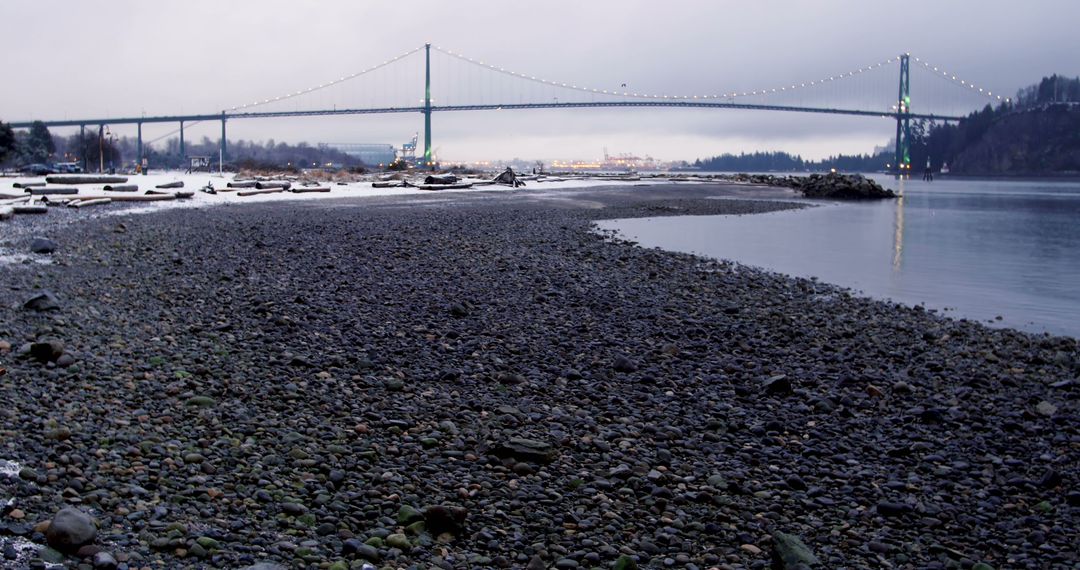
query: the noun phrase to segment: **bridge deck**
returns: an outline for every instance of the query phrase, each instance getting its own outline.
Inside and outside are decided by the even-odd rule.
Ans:
[[[432,112],[531,109],[627,108],[642,107],[726,109],[795,112],[888,118],[893,120],[906,118],[945,121],[959,121],[964,117],[927,114],[905,113],[827,108],[750,104],[717,101],[669,100],[649,101],[577,102],[432,106]],[[322,116],[403,113],[423,113],[424,107],[398,107],[314,110],[306,111],[252,112],[158,116],[47,120],[40,121],[47,127],[157,123],[168,123],[285,117]],[[34,121],[18,121],[9,123],[12,128],[29,128]]]

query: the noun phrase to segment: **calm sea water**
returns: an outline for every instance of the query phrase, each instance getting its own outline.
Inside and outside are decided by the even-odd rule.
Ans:
[[[1080,182],[945,180],[899,182],[886,176],[874,177],[885,186],[904,193],[897,201],[831,204],[800,210],[750,216],[696,216],[615,220],[602,223],[600,227],[618,230],[647,247],[656,247],[731,260],[791,275],[809,277],[855,289],[867,295],[942,310],[947,314],[1025,330],[1080,337]]]

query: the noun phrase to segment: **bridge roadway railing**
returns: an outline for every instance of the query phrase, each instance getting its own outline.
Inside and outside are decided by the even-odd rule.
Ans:
[[[877,117],[895,119],[924,119],[944,121],[959,121],[964,117],[918,113],[906,113],[814,107],[750,104],[716,101],[670,100],[651,100],[647,101],[569,102],[431,106],[431,112],[459,111],[572,108],[622,108],[647,107],[732,109],[791,112]],[[207,114],[49,120],[40,121],[47,127],[72,127],[76,126],[154,123],[169,123],[286,117],[405,113],[424,113],[424,107],[412,107],[394,107],[289,111],[242,112]],[[8,123],[13,128],[29,128],[34,121],[19,121]]]

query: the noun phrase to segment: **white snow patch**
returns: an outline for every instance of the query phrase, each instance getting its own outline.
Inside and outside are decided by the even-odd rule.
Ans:
[[[436,195],[446,192],[458,193],[495,192],[525,193],[542,197],[546,190],[580,189],[607,186],[647,185],[666,182],[665,178],[646,179],[638,181],[611,179],[560,179],[550,182],[529,180],[526,187],[516,189],[498,185],[488,185],[445,191],[433,191],[414,188],[374,188],[371,181],[342,184],[326,181],[318,181],[320,186],[328,186],[332,191],[321,193],[295,193],[287,192],[240,196],[235,192],[204,193],[199,190],[209,184],[219,191],[235,178],[230,172],[223,175],[202,173],[190,174],[178,171],[166,171],[147,175],[129,175],[126,184],[138,184],[140,194],[159,185],[180,181],[184,183],[184,188],[165,190],[171,192],[182,191],[195,193],[192,198],[144,203],[118,210],[87,209],[87,217],[94,215],[122,215],[148,213],[175,208],[197,208],[215,205],[320,200],[354,197],[368,197],[423,194]],[[44,181],[42,177],[0,178],[0,194],[20,194],[24,191],[13,186],[17,183]],[[131,192],[105,192],[103,183],[78,185],[80,196],[132,196]],[[58,200],[72,196],[56,196]],[[71,186],[66,183],[57,186]]]
[[[22,467],[20,464],[14,461],[6,460],[0,460],[0,477],[17,477]]]

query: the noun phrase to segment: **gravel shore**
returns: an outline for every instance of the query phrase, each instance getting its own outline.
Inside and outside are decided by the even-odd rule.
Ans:
[[[622,568],[1077,568],[1080,512],[1080,355],[1075,339],[1031,335],[943,318],[926,311],[862,298],[836,287],[682,254],[650,250],[592,231],[595,219],[682,214],[749,214],[798,206],[786,202],[737,199],[744,191],[724,186],[660,186],[622,189],[429,196],[263,204],[81,219],[40,219],[3,227],[2,245],[28,253],[33,236],[44,235],[59,244],[51,263],[0,264],[0,374],[2,424],[0,498],[12,497],[0,516],[0,540],[8,565],[36,567],[61,559],[58,552],[21,553],[14,544],[46,543],[45,524],[64,506],[75,506],[97,520],[96,539],[61,563],[89,568],[240,568],[261,562],[286,568]],[[35,311],[23,304],[46,289],[59,308]]]

